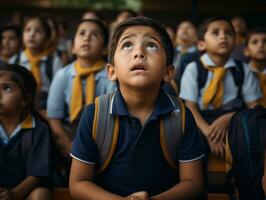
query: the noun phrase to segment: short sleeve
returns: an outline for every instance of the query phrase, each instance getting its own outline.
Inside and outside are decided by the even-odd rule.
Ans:
[[[32,147],[29,153],[26,164],[26,175],[29,176],[44,177],[48,178],[49,177],[51,173],[52,163],[52,153],[51,149],[52,149],[50,130],[47,125],[40,121],[41,120],[36,120],[36,125],[33,131],[32,142]],[[24,134],[28,134],[30,133],[26,133]]]
[[[186,100],[197,103],[198,101],[198,92],[197,73],[197,67],[195,62],[189,64],[188,65],[185,70],[181,79],[180,92],[180,98]]]
[[[186,110],[186,120],[185,131],[180,143],[179,148],[179,161],[182,162],[188,162],[199,159],[203,157],[205,153],[204,150],[204,139],[202,135],[199,132],[197,127],[193,116],[191,112],[187,107]]]
[[[85,163],[92,164],[97,164],[99,159],[99,155],[97,146],[92,137],[92,128],[94,112],[94,105],[89,105],[84,109],[80,120],[76,135],[74,139],[71,154],[72,157],[76,159]]]
[[[245,75],[242,88],[242,92],[244,101],[247,103],[257,100],[260,98],[261,98],[262,94],[260,89],[259,82],[255,75],[250,69],[247,64],[244,64],[243,67],[244,67],[244,71]]]
[[[65,112],[65,93],[64,95],[65,88],[67,84],[67,78],[65,75],[65,67],[57,72],[51,84],[48,96],[47,105],[47,114],[48,118],[51,118],[60,119],[64,118]]]

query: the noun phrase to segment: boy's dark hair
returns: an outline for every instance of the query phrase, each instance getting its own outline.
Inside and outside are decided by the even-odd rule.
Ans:
[[[21,27],[14,24],[6,24],[8,25],[3,25],[5,26],[1,27],[0,32],[0,39],[2,39],[2,34],[6,31],[10,31],[14,32],[19,41],[21,41],[22,36],[22,32]]]
[[[51,30],[49,25],[47,21],[44,17],[40,15],[41,16],[37,16],[31,17],[24,23],[23,30],[24,32],[25,27],[29,21],[33,20],[37,20],[39,21],[44,32],[45,33],[46,39],[50,39],[51,37]]]
[[[76,34],[78,29],[81,24],[87,22],[96,24],[100,29],[103,39],[104,43],[104,47],[107,47],[108,43],[109,36],[108,31],[108,30],[104,24],[99,20],[95,19],[83,19],[85,20],[80,20],[76,27],[76,29],[75,36]]]
[[[34,108],[34,103],[36,94],[37,84],[35,79],[31,72],[29,71],[24,67],[20,65],[16,64],[4,64],[0,66],[0,73],[2,72],[6,72],[10,74],[10,76],[11,80],[15,82],[19,87],[20,88],[25,99],[27,100],[28,104],[25,111],[26,112],[25,114],[32,112],[33,112]]]
[[[167,65],[171,65],[173,62],[173,52],[174,52],[171,40],[164,27],[162,26],[156,21],[149,18],[140,16],[141,17],[136,17],[130,18],[121,23],[117,25],[112,36],[112,39],[110,45],[109,52],[109,56],[108,62],[112,64],[114,63],[114,56],[117,46],[119,40],[122,34],[128,27],[137,26],[146,26],[151,28],[156,31],[159,35],[163,45],[167,58]]]
[[[208,29],[210,24],[214,22],[220,21],[224,21],[228,23],[230,26],[234,35],[235,35],[235,31],[231,22],[228,18],[221,16],[214,16],[216,17],[212,17],[207,19],[199,26],[198,31],[198,40],[204,41],[206,39],[204,38],[206,33]]]
[[[248,46],[249,41],[252,35],[257,34],[266,34],[266,27],[262,27],[263,26],[259,27],[256,27],[251,29],[248,33],[246,37],[245,44],[245,46]]]

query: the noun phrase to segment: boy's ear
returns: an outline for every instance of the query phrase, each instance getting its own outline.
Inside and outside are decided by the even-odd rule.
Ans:
[[[206,46],[205,41],[201,40],[198,40],[197,43],[197,47],[200,52],[205,51],[206,50]]]
[[[166,71],[166,73],[165,73],[163,78],[164,82],[169,82],[173,79],[175,71],[175,69],[173,65],[168,65]]]
[[[112,64],[107,64],[107,74],[109,79],[113,82],[117,81],[117,77],[115,69],[115,66]]]

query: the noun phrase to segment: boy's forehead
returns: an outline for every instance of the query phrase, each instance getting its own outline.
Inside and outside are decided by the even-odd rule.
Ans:
[[[211,29],[217,29],[215,28],[222,29],[231,29],[232,31],[233,27],[229,24],[230,23],[224,20],[218,20],[216,21],[210,22],[208,26],[207,27],[207,31]]]
[[[157,31],[152,28],[148,26],[136,25],[138,26],[130,26],[126,28],[125,29],[122,33],[119,40],[121,40],[126,37],[133,37],[137,36],[150,37],[155,37],[161,40],[161,38]]]

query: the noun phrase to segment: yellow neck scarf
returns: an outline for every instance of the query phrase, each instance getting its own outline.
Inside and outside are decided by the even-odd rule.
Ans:
[[[21,128],[24,129],[28,129],[33,128],[33,119],[32,115],[28,114],[30,115],[27,115],[27,116],[23,121],[21,124]]]
[[[91,67],[81,67],[78,61],[74,64],[77,73],[74,79],[73,78],[73,83],[71,99],[70,106],[70,121],[73,122],[77,117],[82,109],[83,105],[82,84],[82,78],[86,78],[86,87],[85,91],[86,99],[85,104],[87,105],[93,103],[94,101],[95,85],[94,74],[99,71],[104,67],[104,63],[101,59]]]
[[[42,83],[40,82],[42,82],[41,78],[40,65],[39,67],[41,58],[43,55],[44,54],[33,55],[30,50],[26,48],[25,50],[25,54],[29,61],[30,65],[30,70],[36,80],[38,88],[40,88]]]
[[[208,67],[204,66],[208,70],[213,72],[213,77],[206,89],[202,97],[202,101],[204,109],[205,108],[207,108],[210,103],[212,104],[214,108],[219,108],[222,104],[224,92],[224,89],[223,80],[227,70],[223,67]]]

